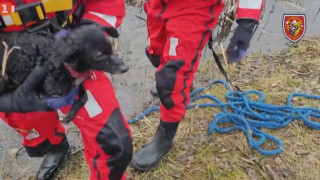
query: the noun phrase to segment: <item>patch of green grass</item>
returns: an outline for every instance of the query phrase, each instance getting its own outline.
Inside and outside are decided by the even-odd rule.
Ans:
[[[300,87],[302,84],[303,80],[300,78],[298,79],[292,79],[288,80],[288,85],[296,87]]]

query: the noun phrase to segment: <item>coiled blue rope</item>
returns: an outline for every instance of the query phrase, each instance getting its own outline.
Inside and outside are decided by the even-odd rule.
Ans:
[[[296,107],[292,105],[292,101],[293,97],[301,97],[316,100],[320,100],[320,96],[316,95],[311,95],[300,93],[293,93],[288,96],[287,105],[285,106],[264,103],[265,98],[262,92],[254,90],[250,90],[245,92],[231,91],[229,86],[224,80],[216,80],[209,83],[207,87],[201,87],[197,89],[190,94],[190,104],[187,109],[212,107],[218,107],[222,109],[222,112],[217,114],[213,120],[209,125],[209,134],[213,134],[215,130],[220,133],[228,133],[235,130],[242,130],[245,134],[250,147],[256,150],[263,155],[275,155],[281,153],[283,150],[283,143],[277,138],[263,131],[262,128],[273,129],[283,128],[295,120],[302,120],[309,127],[313,129],[320,129],[320,122],[312,121],[310,117],[320,118],[320,109],[312,107]],[[226,95],[227,102],[223,102],[213,95],[205,94],[200,93],[216,84],[223,84],[228,91]],[[140,120],[145,116],[153,112],[160,111],[160,107],[153,107],[146,110],[134,119],[128,120],[129,123],[134,123]],[[261,147],[267,140],[275,142],[278,146],[276,149],[270,150],[266,150]],[[195,102],[200,99],[208,99],[210,102],[199,104],[195,104]],[[256,101],[252,100],[247,96],[254,94],[260,98]],[[232,123],[233,125],[222,128],[221,125],[225,123]]]

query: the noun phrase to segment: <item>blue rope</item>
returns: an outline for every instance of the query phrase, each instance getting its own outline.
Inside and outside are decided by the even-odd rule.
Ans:
[[[209,134],[213,134],[215,130],[219,133],[228,133],[235,130],[239,130],[243,131],[251,148],[256,150],[263,155],[275,155],[281,153],[283,150],[283,143],[277,138],[263,131],[262,128],[273,129],[283,128],[295,120],[301,120],[309,127],[313,129],[320,129],[320,122],[312,121],[311,118],[320,118],[320,109],[311,107],[296,107],[292,105],[292,99],[295,97],[299,97],[316,100],[320,100],[320,96],[316,95],[311,95],[300,93],[293,93],[288,96],[287,105],[283,106],[265,103],[265,98],[262,92],[254,90],[250,90],[245,92],[232,91],[227,83],[222,80],[216,80],[209,83],[207,87],[201,87],[197,89],[190,94],[190,104],[187,109],[213,107],[217,107],[221,108],[222,112],[217,114],[214,119],[209,125]],[[216,84],[222,84],[228,91],[226,95],[227,102],[223,102],[213,95],[205,94],[200,94],[205,90],[210,88]],[[146,110],[134,119],[128,120],[129,123],[134,123],[153,112],[160,111],[160,107],[153,107]],[[267,150],[260,147],[267,141],[274,141],[277,145],[277,149]],[[195,104],[196,101],[202,99],[208,99],[210,102],[199,104]],[[256,101],[249,98],[249,95],[255,95],[259,97]],[[226,123],[231,123],[233,126],[222,127],[220,126]]]

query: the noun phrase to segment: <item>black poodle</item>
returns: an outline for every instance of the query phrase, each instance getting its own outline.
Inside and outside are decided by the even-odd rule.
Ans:
[[[2,43],[6,44],[11,48],[15,46],[20,48],[12,51],[8,58],[4,76],[0,75],[0,94],[10,92],[16,89],[19,85],[23,83],[35,66],[41,64],[46,72],[46,77],[38,85],[36,89],[38,94],[44,94],[55,97],[64,95],[68,93],[72,87],[81,86],[79,93],[80,98],[73,105],[72,109],[69,111],[64,120],[68,122],[74,118],[80,108],[84,105],[87,100],[85,91],[81,85],[85,79],[90,77],[92,70],[101,70],[113,74],[127,72],[128,66],[114,54],[110,40],[106,38],[105,33],[113,37],[118,37],[117,30],[111,27],[102,27],[96,24],[82,26],[78,27],[66,36],[56,41],[53,34],[46,31],[34,32],[36,33],[20,32],[0,33],[0,57],[4,57],[5,49]],[[3,60],[1,58],[1,66]]]

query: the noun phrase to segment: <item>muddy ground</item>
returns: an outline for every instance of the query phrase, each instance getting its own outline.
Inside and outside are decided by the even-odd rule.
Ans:
[[[270,165],[273,170],[279,178],[288,179],[317,179],[313,172],[320,172],[319,161],[319,154],[315,152],[319,145],[319,132],[310,130],[297,123],[284,130],[274,132],[285,141],[285,151],[278,157],[264,157],[249,149],[244,136],[239,136],[240,132],[224,135],[207,136],[207,130],[208,122],[212,120],[216,111],[209,108],[209,110],[195,110],[188,112],[185,120],[181,125],[174,149],[166,161],[156,170],[149,173],[137,175],[129,170],[128,179],[267,179],[271,178],[266,169],[266,165]],[[305,13],[307,18],[307,30],[304,38],[319,36],[320,22],[320,15],[317,16],[320,5],[318,0],[298,1],[268,0],[266,5],[261,23],[253,39],[249,51],[255,55],[247,58],[246,62],[233,67],[227,67],[228,72],[236,82],[244,88],[261,90],[271,96],[269,100],[274,103],[284,103],[285,97],[289,92],[296,91],[315,93],[320,94],[318,66],[320,49],[316,45],[319,40],[309,40],[301,45],[292,48],[284,53],[275,53],[280,50],[287,48],[289,44],[282,31],[282,14],[287,13]],[[121,34],[118,46],[118,53],[127,59],[131,69],[125,74],[111,77],[118,98],[123,112],[128,119],[133,117],[151,104],[157,103],[157,99],[153,99],[149,93],[150,88],[154,86],[154,69],[147,60],[144,53],[144,47],[147,46],[145,19],[145,15],[140,7],[127,5],[127,14],[120,30]],[[42,158],[29,158],[21,146],[21,137],[1,121],[0,122],[0,179],[26,179],[34,177],[41,162]],[[89,175],[87,167],[83,158],[82,145],[78,130],[73,124],[66,125],[68,132],[68,137],[72,144],[74,154],[70,162],[59,175],[57,179],[88,179]],[[155,114],[132,126],[134,138],[136,148],[149,141],[156,127],[158,116]],[[204,84],[211,79],[223,78],[218,72],[209,51],[204,51],[200,69],[196,79],[196,87]],[[220,51],[220,45],[215,43],[215,49]],[[268,67],[272,69],[271,77],[269,73]],[[224,47],[229,40],[224,41]],[[299,155],[297,151],[305,153]],[[277,70],[279,63],[281,68]]]

